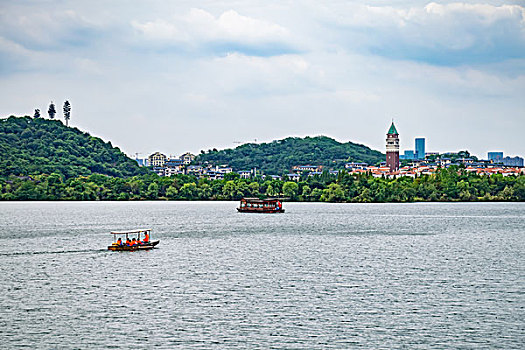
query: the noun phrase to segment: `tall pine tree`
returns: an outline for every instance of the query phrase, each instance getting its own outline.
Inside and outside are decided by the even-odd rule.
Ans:
[[[66,126],[68,126],[68,124],[70,117],[71,106],[69,102],[69,101],[66,100],[64,103],[63,111],[64,115],[65,123],[66,121]]]

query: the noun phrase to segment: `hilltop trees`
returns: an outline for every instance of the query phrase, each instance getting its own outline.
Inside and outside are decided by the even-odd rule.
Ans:
[[[53,102],[51,102],[48,109],[48,114],[50,118],[50,119],[54,119],[55,114],[56,116],[56,111],[55,106]]]
[[[34,118],[40,118],[41,114],[40,116],[40,109],[35,109],[34,114]]]
[[[64,103],[63,109],[64,117],[66,124],[67,127],[70,119],[70,116],[71,106],[68,100],[67,99]]]

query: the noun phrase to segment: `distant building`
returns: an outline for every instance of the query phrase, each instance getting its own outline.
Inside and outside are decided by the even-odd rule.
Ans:
[[[458,163],[467,164],[472,164],[474,163],[474,159],[470,158],[460,158],[456,159],[457,164]]]
[[[153,170],[156,174],[160,176],[164,176],[166,175],[165,172],[165,168],[161,166],[155,166],[154,165]]]
[[[273,180],[282,180],[282,177],[277,175],[264,175],[262,177],[265,181],[266,179]]]
[[[425,138],[416,138],[415,141],[415,159],[425,159]]]
[[[238,173],[240,176],[240,178],[245,179],[249,179],[251,176],[252,172],[247,170],[241,170],[243,171],[238,171]]]
[[[494,163],[502,163],[503,161],[503,152],[488,152],[488,160],[493,162]]]
[[[142,166],[146,166],[147,160],[145,159],[137,158],[133,159],[138,163],[138,165],[142,167]]]
[[[189,165],[195,159],[195,155],[192,154],[188,152],[180,156],[180,158],[183,162],[185,165]]]
[[[148,159],[149,165],[155,167],[163,167],[167,159],[166,155],[162,154],[159,152],[155,152],[155,153],[149,156]]]
[[[210,180],[220,180],[224,179],[224,174],[222,173],[218,173],[214,171],[207,171],[204,175],[204,177],[206,177]]]
[[[183,174],[183,171],[184,165],[181,159],[170,159],[164,163],[165,175],[166,176],[170,176],[178,174]]]
[[[412,160],[416,159],[415,154],[416,153],[412,150],[405,150],[404,153],[404,155],[400,155],[400,159],[405,160]]]
[[[508,157],[503,158],[503,164],[504,166],[523,167],[524,165],[524,159],[521,157],[515,156],[517,157],[512,157],[506,156]]]
[[[293,173],[291,174],[287,174],[289,180],[298,182],[300,179],[300,175]]]
[[[297,172],[306,172],[304,171],[313,172],[322,172],[322,166],[308,165],[297,165],[292,167],[292,171]]]
[[[186,167],[186,174],[190,175],[194,175],[198,176],[204,173],[204,169],[202,166],[198,165],[191,165]]]
[[[399,170],[399,135],[397,131],[393,122],[387,133],[386,144],[386,164],[389,168],[391,173]]]
[[[233,172],[233,169],[231,167],[227,166],[217,166],[216,168],[216,172],[218,173],[225,174]]]
[[[368,165],[367,163],[363,163],[351,162],[345,164],[345,168],[350,170],[361,169],[365,169],[369,166]]]

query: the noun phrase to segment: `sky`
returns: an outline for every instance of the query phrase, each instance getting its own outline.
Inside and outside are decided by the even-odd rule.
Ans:
[[[45,116],[51,100],[56,103],[60,118],[64,100],[71,101],[71,125],[111,142],[130,155],[144,157],[156,151],[175,156],[200,150],[231,148],[247,142],[266,142],[290,136],[330,136],[342,142],[353,141],[384,152],[386,133],[393,119],[400,134],[401,150],[414,149],[414,137],[426,137],[427,151],[441,152],[466,150],[485,159],[488,151],[502,151],[507,155],[525,155],[525,1],[359,1],[260,1],[70,0],[10,1],[0,0],[0,117],[32,115],[37,107]]]

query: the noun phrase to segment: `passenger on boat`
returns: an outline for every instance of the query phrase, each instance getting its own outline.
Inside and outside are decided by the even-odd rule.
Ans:
[[[131,245],[131,242],[128,236],[126,240],[126,245],[129,246]]]
[[[135,238],[133,238],[131,242],[131,246],[137,245],[137,242]]]
[[[122,239],[119,237],[117,241],[118,246],[119,245],[122,245]]]
[[[147,231],[145,233],[145,237],[143,241],[144,245],[145,244],[149,242],[149,235]]]

